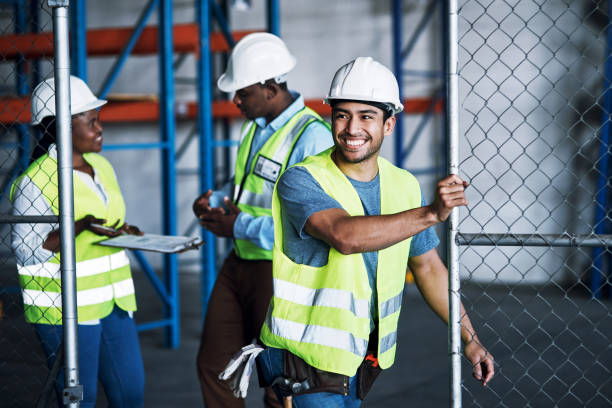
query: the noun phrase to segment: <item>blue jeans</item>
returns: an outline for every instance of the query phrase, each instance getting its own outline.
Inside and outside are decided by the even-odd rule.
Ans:
[[[84,397],[80,407],[85,408],[93,408],[96,402],[98,378],[103,385],[110,408],[133,408],[142,407],[144,403],[144,369],[134,320],[124,311],[115,306],[113,313],[102,319],[98,325],[78,325],[79,378],[84,390]],[[34,326],[46,354],[49,367],[53,365],[57,351],[62,343],[63,335],[63,325],[55,325],[35,324]],[[63,407],[61,397],[64,386],[64,370],[60,370],[56,382],[56,390],[59,401],[59,406]]]
[[[293,396],[292,401],[294,408],[355,408],[361,406],[361,401],[357,396],[357,375],[350,378],[349,387],[349,395],[345,396],[340,394],[325,392]],[[257,358],[260,367],[265,380],[269,383],[273,382],[275,378],[282,376],[283,364],[283,350],[275,348],[266,348]],[[277,390],[275,390],[277,397],[281,398]]]

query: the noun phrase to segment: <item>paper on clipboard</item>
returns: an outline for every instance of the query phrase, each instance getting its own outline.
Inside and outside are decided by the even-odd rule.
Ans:
[[[98,242],[98,245],[113,247],[168,253],[175,253],[198,248],[202,243],[202,239],[199,237],[171,236],[151,234],[145,234],[141,236],[124,234],[113,238]]]

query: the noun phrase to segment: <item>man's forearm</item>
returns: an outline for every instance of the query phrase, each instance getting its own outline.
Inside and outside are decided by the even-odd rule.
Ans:
[[[411,269],[414,275],[418,287],[424,298],[432,310],[447,324],[449,323],[449,306],[448,283],[448,270],[442,262],[437,254],[429,253],[420,256],[425,258],[415,260],[411,259]],[[478,339],[469,317],[462,303],[460,304],[461,322],[461,338],[465,344]]]
[[[332,209],[316,214],[310,217],[318,216],[315,221],[309,220],[306,225],[306,232],[313,236],[326,242],[340,252],[344,254],[351,254],[381,250],[411,237],[439,222],[434,212],[428,206],[413,209],[394,214],[375,216],[351,216],[341,209]]]

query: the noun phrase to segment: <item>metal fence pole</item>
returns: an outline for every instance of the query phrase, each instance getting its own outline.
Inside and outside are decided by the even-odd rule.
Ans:
[[[450,401],[452,407],[457,408],[462,407],[461,390],[461,364],[460,309],[459,250],[456,240],[459,221],[458,209],[454,209],[451,213],[448,224],[448,254],[449,278],[449,323],[448,327],[450,370]],[[446,113],[449,133],[448,138],[448,174],[457,174],[459,165],[458,142],[459,138],[458,67],[458,31],[457,0],[451,0],[446,3],[448,8],[448,36],[446,40],[448,42],[447,93]]]
[[[79,383],[78,348],[76,296],[76,278],[74,232],[74,218],[71,127],[70,100],[70,76],[68,0],[49,0],[48,4],[52,9],[54,40],[54,64],[56,121],[58,144],[59,218],[60,226],[61,248],[62,315],[64,342],[65,374],[64,404],[71,407],[78,407],[83,395],[82,387]]]

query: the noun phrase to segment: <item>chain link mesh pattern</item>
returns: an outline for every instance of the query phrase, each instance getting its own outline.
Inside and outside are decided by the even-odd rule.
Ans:
[[[577,234],[610,233],[608,202],[610,170],[607,166],[610,108],[606,93],[612,73],[605,63],[609,55],[610,6],[607,1],[531,0],[467,0],[459,2],[460,139],[460,173],[471,182],[467,194],[470,205],[461,211],[460,233],[493,234]],[[610,292],[610,250],[581,247],[477,246],[467,245],[460,248],[460,271],[462,279],[462,298],[482,341],[496,358],[496,376],[486,389],[467,378],[472,370],[468,363],[463,366],[463,405],[479,407],[612,407],[612,322]],[[594,275],[601,277],[601,283],[590,289]],[[597,220],[598,207],[603,215]]]
[[[4,217],[16,215],[42,215],[35,205],[25,205],[18,214],[9,199],[11,187],[18,176],[24,172],[33,159],[43,154],[51,141],[29,125],[29,96],[34,86],[43,79],[53,76],[51,36],[38,36],[30,33],[52,31],[51,12],[44,0],[36,2],[19,1],[14,4],[7,2],[0,5],[0,79],[0,167],[0,214]],[[16,252],[21,251],[22,262],[35,262],[32,258],[44,238],[38,230],[42,228],[51,228],[51,224],[17,224],[2,222],[0,229],[0,407],[27,407],[35,405],[40,396],[49,372],[46,357],[32,325],[24,320],[24,306],[17,269]],[[46,406],[56,406],[55,395],[51,392]],[[34,203],[39,197],[27,197],[26,202]],[[22,275],[21,284],[28,284]],[[55,104],[53,98],[48,103]]]

